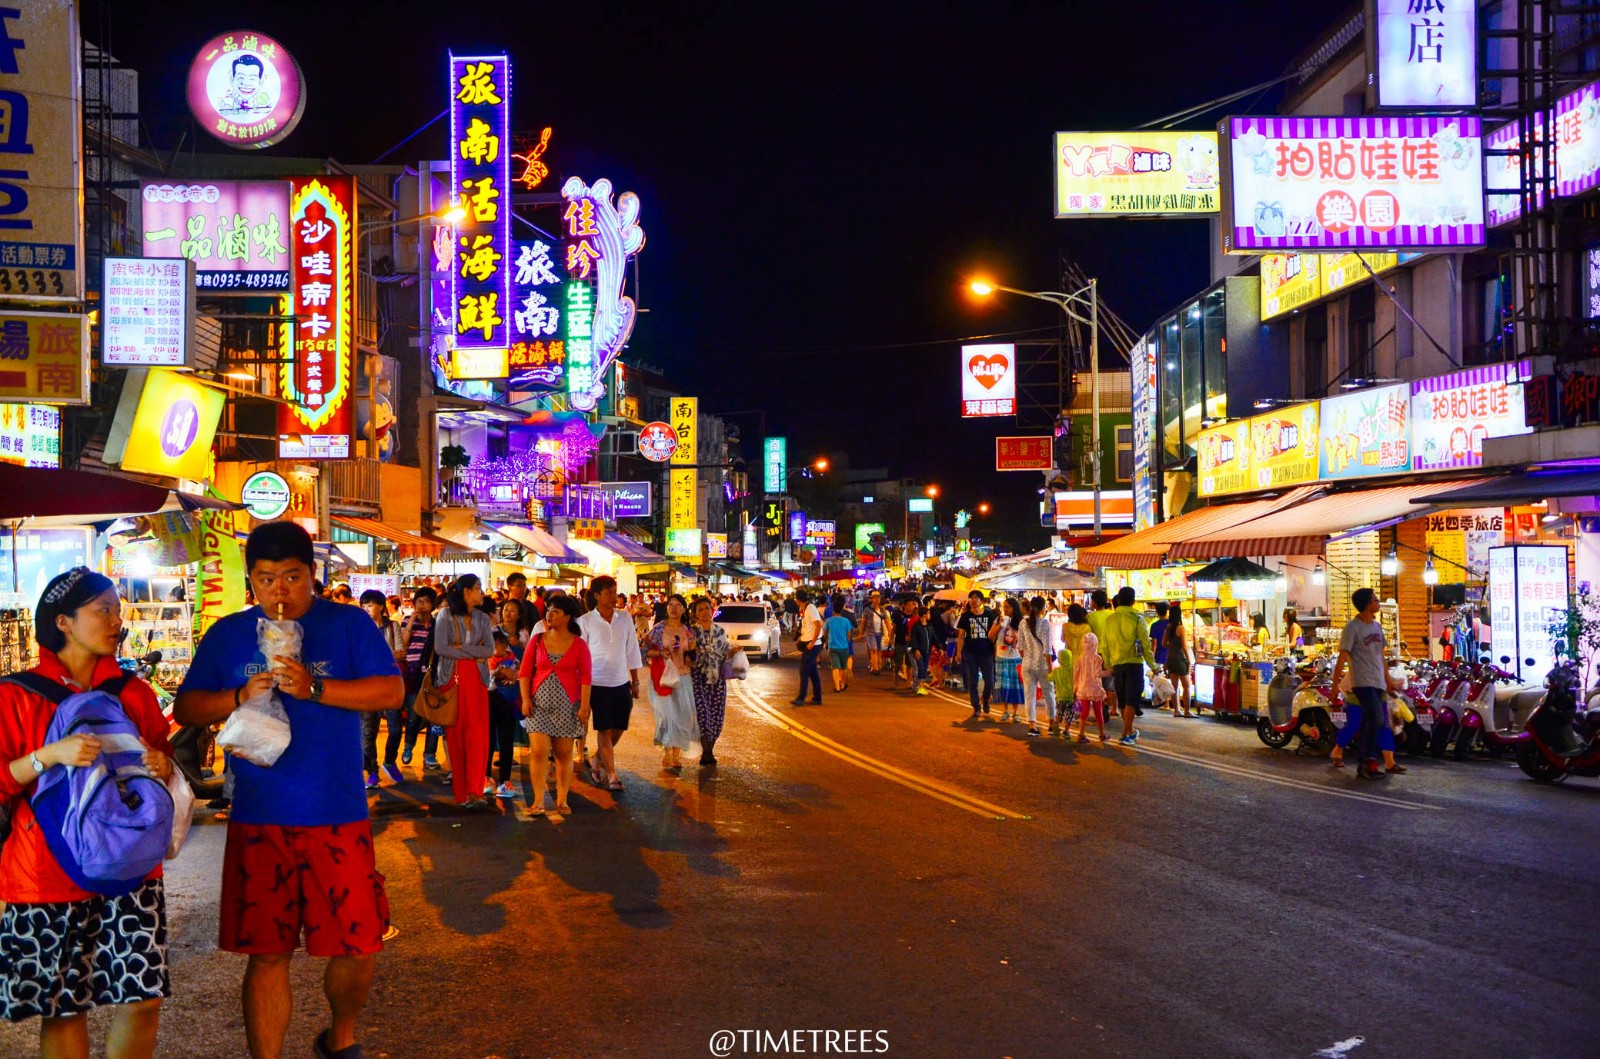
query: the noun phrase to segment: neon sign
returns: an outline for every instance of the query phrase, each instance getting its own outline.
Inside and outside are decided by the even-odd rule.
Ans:
[[[611,182],[602,178],[591,187],[575,176],[564,184],[562,194],[567,203],[563,216],[566,227],[565,265],[569,279],[566,290],[567,327],[566,334],[567,391],[573,408],[592,410],[605,390],[606,371],[630,337],[637,311],[634,300],[624,294],[627,260],[641,250],[646,236],[637,223],[641,205],[635,193],[624,192],[613,206]]]
[[[350,405],[352,324],[355,316],[355,257],[356,195],[354,176],[322,176],[291,178],[290,212],[292,293],[285,299],[286,315],[292,315],[292,326],[283,329],[285,362],[280,370],[281,393],[292,403],[278,407],[279,458],[348,458],[353,415]]]
[[[553,247],[536,239],[531,243],[516,243],[513,271],[512,343],[508,355],[509,388],[513,390],[553,390],[561,387],[565,372],[566,346],[561,328],[561,319],[564,291],[551,256]]]
[[[511,145],[509,137],[510,67],[507,55],[460,57],[450,55],[451,124],[451,198],[466,214],[455,226],[455,257],[451,272],[451,302],[454,307],[456,348],[467,350],[507,349],[511,303],[510,173]]]
[[[524,153],[512,154],[514,160],[523,163],[524,169],[515,179],[525,190],[531,190],[539,186],[549,174],[549,168],[542,158],[548,147],[553,129],[545,126],[537,144],[532,146]]]

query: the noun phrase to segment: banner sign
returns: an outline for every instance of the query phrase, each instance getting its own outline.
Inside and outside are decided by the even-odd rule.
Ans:
[[[304,83],[298,64],[280,43],[260,32],[245,30],[218,35],[203,45],[190,67],[187,82],[187,101],[198,123],[215,138],[236,148],[265,148],[282,140],[294,130],[303,115],[306,101]]]
[[[1198,496],[1206,497],[1243,491],[1250,488],[1249,420],[1237,420],[1202,430],[1196,437],[1198,483]]]
[[[386,598],[400,595],[400,574],[350,574],[345,580],[352,593],[358,600],[365,591],[375,590],[384,594]]]
[[[197,643],[217,620],[245,609],[246,583],[242,542],[235,536],[232,513],[206,509],[198,512],[201,528],[202,555],[198,572],[198,603],[194,610],[194,638]]]
[[[1338,480],[1406,472],[1411,464],[1410,385],[1403,383],[1353,392],[1323,399],[1320,403],[1320,427],[1322,435],[1318,477],[1324,480]]]
[[[991,344],[987,345],[969,345],[961,347],[962,395],[962,417],[1016,415],[1016,361],[1014,344]]]
[[[697,484],[699,471],[691,466],[697,462],[697,397],[678,397],[672,399],[670,407],[671,426],[679,441],[671,456],[672,469],[669,476],[669,526],[683,528],[698,526]]]
[[[598,489],[613,496],[613,515],[615,519],[649,517],[653,512],[653,488],[651,482],[599,482]]]
[[[727,533],[705,533],[706,555],[708,559],[727,559],[729,552],[729,542]]]
[[[101,363],[107,366],[147,366],[178,367],[189,366],[195,313],[194,264],[184,259],[106,258],[104,264],[102,344]]]
[[[563,388],[565,373],[565,343],[561,335],[561,305],[563,286],[551,258],[552,246],[536,239],[530,243],[517,243],[513,268],[512,342],[508,355],[509,389],[521,391],[545,392]]]
[[[290,209],[293,289],[287,300],[293,326],[283,329],[286,339],[292,332],[292,349],[284,349],[285,362],[280,368],[280,392],[291,404],[278,406],[279,458],[345,458],[350,456],[352,363],[354,337],[357,206],[354,176],[292,177]]]
[[[697,528],[669,527],[667,531],[667,555],[675,557],[686,557],[698,560],[702,554],[702,530]]]
[[[769,437],[764,440],[763,450],[764,492],[768,494],[780,494],[785,491],[787,472],[786,460],[787,454],[786,437]]]
[[[512,144],[509,133],[510,91],[510,65],[507,55],[459,56],[449,55],[451,131],[451,201],[465,211],[465,216],[454,224],[455,256],[451,276],[451,301],[455,312],[455,347],[466,350],[506,350],[510,344],[511,286],[512,264],[510,178]]]
[[[1531,376],[1531,360],[1507,364],[1496,364],[1411,382],[1411,422],[1414,470],[1438,470],[1481,466],[1483,439],[1514,436],[1531,432],[1525,421],[1521,384]]]
[[[1055,133],[1055,157],[1056,217],[1199,216],[1218,213],[1219,168],[1217,135],[1211,131],[1183,133],[1164,131],[1142,130],[1134,132]]]
[[[201,480],[210,477],[211,447],[226,398],[223,392],[193,381],[187,374],[158,369],[132,369],[124,386],[120,404],[106,441],[104,461],[127,470],[175,478]]]
[[[1227,215],[1224,221],[1224,251],[1241,252],[1287,249],[1428,249],[1477,247],[1485,242],[1481,123],[1477,117],[1230,117],[1222,124],[1227,136]]]
[[[1196,438],[1200,496],[1207,497],[1230,493],[1284,487],[1318,480],[1319,409],[1316,401],[1277,409],[1260,415],[1203,430]]]
[[[1053,439],[1050,435],[1038,436],[1004,436],[996,438],[996,471],[1050,471],[1053,466]]]
[[[184,184],[146,183],[141,186],[143,249],[152,257],[183,257],[195,263],[194,285],[199,289],[253,292],[286,292],[291,288],[287,247],[290,182],[284,181],[222,181]]]
[[[1558,545],[1514,545],[1489,548],[1489,585],[1492,655],[1511,657],[1510,667],[1523,682],[1540,683],[1555,663],[1555,652],[1549,626],[1565,617],[1570,601],[1569,548]]]
[[[1564,197],[1575,196],[1600,185],[1600,81],[1588,85],[1557,100],[1555,109],[1556,195]]]
[[[82,83],[77,4],[65,0],[33,1],[0,10],[0,169],[0,300],[20,299],[31,302],[77,301],[84,297],[82,130]]]
[[[87,316],[63,314],[0,311],[0,402],[41,402],[66,405],[88,404],[88,365],[89,329]]]
[[[1141,338],[1130,352],[1133,459],[1133,489],[1135,505],[1135,530],[1142,530],[1156,524],[1155,426],[1157,385],[1157,344],[1148,338]]]
[[[1521,187],[1523,158],[1520,121],[1512,121],[1488,134],[1485,139],[1485,157],[1486,223],[1491,227],[1503,225],[1520,217],[1522,213]],[[1543,173],[1543,143],[1546,118],[1544,110],[1533,113],[1534,138],[1537,144],[1529,154],[1528,163],[1536,174]],[[1544,186],[1536,180],[1534,190],[1537,207],[1542,208],[1545,201]],[[1558,175],[1561,148],[1557,143]]]
[[[633,299],[624,294],[628,260],[641,250],[646,236],[637,222],[641,203],[633,192],[624,192],[613,206],[611,181],[601,178],[591,187],[574,175],[563,184],[567,284],[567,391],[573,408],[591,411],[604,393],[608,369],[630,337],[638,310]]]
[[[1372,38],[1376,50],[1377,106],[1438,110],[1477,107],[1477,5],[1469,0],[1463,3],[1450,0],[1375,0],[1371,6]]]
[[[54,469],[60,467],[60,410],[52,406],[0,403],[0,462],[17,466]]]

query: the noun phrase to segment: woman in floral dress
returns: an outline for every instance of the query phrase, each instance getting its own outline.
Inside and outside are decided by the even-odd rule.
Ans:
[[[644,640],[650,669],[650,700],[655,719],[655,743],[663,749],[662,767],[669,770],[681,768],[683,751],[689,749],[698,738],[695,716],[693,686],[690,672],[697,643],[695,631],[687,622],[688,608],[684,596],[673,594],[667,598],[665,620],[654,625]],[[665,687],[659,681],[669,660],[682,678],[674,687]]]
[[[711,601],[704,597],[697,597],[692,606],[697,647],[692,673],[695,714],[703,749],[700,762],[704,767],[717,764],[714,748],[723,728],[726,710],[727,682],[723,674],[723,666],[730,653],[729,642],[725,631],[712,623],[715,609]]]
[[[996,641],[997,687],[995,702],[1002,707],[1002,721],[1017,721],[1023,702],[1023,686],[1020,674],[1022,657],[1018,647],[1023,618],[1017,597],[1008,597],[1005,602],[1002,619]]]

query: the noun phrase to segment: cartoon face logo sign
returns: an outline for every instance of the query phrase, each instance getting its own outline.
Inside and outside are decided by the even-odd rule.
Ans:
[[[192,447],[197,437],[199,425],[199,411],[191,400],[184,398],[178,400],[168,408],[161,427],[160,442],[162,452],[171,459],[179,459]]]
[[[211,136],[237,148],[263,148],[278,142],[291,133],[303,114],[305,103],[304,82],[296,61],[280,43],[260,32],[244,30],[221,34],[204,44],[190,66],[186,95],[193,115]]]
[[[1010,359],[1003,354],[973,355],[968,361],[968,370],[975,380],[987,390],[993,389],[1006,375],[1010,367]]]
[[[642,428],[639,436],[638,447],[640,455],[653,462],[663,463],[669,460],[677,450],[679,441],[677,433],[670,424],[658,421],[648,424]]]

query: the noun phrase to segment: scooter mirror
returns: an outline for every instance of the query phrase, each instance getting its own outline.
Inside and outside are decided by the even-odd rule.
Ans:
[[[1503,655],[1499,658],[1502,665],[1509,665],[1512,661],[1509,655]]]
[[[1524,660],[1524,665],[1531,667],[1536,665],[1536,660],[1530,657],[1525,659]]]

